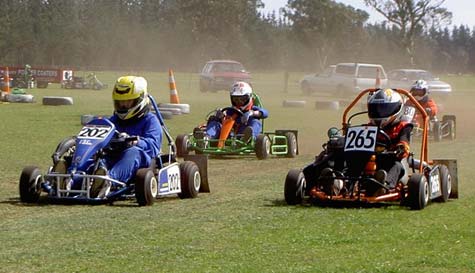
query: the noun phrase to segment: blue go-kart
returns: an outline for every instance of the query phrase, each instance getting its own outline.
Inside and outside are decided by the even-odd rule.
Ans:
[[[209,192],[207,177],[207,157],[197,155],[187,158],[182,162],[177,162],[175,158],[175,145],[153,98],[149,96],[151,103],[168,141],[169,153],[160,155],[152,160],[152,165],[147,168],[139,169],[134,177],[129,181],[120,181],[113,179],[107,175],[107,171],[102,166],[101,161],[107,154],[119,152],[127,147],[128,142],[137,139],[133,137],[123,137],[109,120],[98,118],[92,120],[84,126],[76,136],[69,137],[60,142],[52,156],[53,164],[43,176],[37,166],[27,166],[22,171],[19,183],[20,200],[24,203],[34,203],[39,201],[42,192],[46,192],[48,199],[94,203],[108,203],[129,198],[135,198],[140,206],[152,205],[157,198],[176,194],[181,198],[195,198],[199,192]]]

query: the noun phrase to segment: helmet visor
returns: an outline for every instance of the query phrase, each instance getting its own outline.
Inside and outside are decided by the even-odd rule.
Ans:
[[[412,88],[411,93],[413,96],[417,96],[421,97],[425,95],[426,94],[426,90],[424,89],[413,89]]]
[[[245,105],[249,102],[249,98],[250,99],[248,95],[242,95],[240,96],[231,96],[231,101],[233,106],[238,107],[240,107]]]
[[[400,110],[401,106],[401,102],[394,102],[390,103],[369,103],[368,106],[368,115],[370,119],[379,119],[391,117],[393,115],[397,114]]]
[[[139,99],[132,99],[130,100],[115,100],[114,103],[115,110],[120,113],[125,113],[130,109],[137,105]]]

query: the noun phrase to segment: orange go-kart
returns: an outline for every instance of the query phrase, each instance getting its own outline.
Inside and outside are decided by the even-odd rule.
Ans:
[[[285,201],[290,205],[295,205],[301,203],[305,200],[309,200],[313,203],[348,202],[356,202],[368,204],[398,202],[415,210],[423,209],[431,200],[445,202],[450,198],[458,198],[457,163],[455,159],[448,159],[428,160],[428,116],[422,107],[408,91],[400,89],[393,89],[411,101],[422,116],[424,121],[422,132],[420,151],[417,159],[413,152],[404,164],[405,174],[400,180],[395,188],[390,188],[377,177],[379,168],[376,164],[376,158],[382,156],[395,157],[396,153],[387,149],[391,141],[384,131],[376,126],[350,124],[353,118],[367,113],[367,111],[357,112],[347,118],[350,112],[363,96],[377,90],[375,89],[366,89],[359,94],[344,111],[341,130],[334,127],[328,130],[329,139],[323,146],[323,151],[317,156],[316,160],[302,169],[291,169],[286,176],[284,190]]]

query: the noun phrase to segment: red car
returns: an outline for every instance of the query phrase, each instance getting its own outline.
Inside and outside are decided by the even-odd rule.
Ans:
[[[215,92],[221,90],[229,90],[235,81],[242,81],[250,83],[251,76],[249,72],[245,70],[244,66],[240,63],[236,61],[230,60],[213,60],[206,63],[202,70],[200,74],[200,91],[203,92],[211,91]]]

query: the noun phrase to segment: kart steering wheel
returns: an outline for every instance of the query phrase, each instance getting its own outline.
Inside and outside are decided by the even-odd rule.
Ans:
[[[226,108],[222,108],[221,111],[225,116],[227,114],[225,113],[229,111],[231,112],[236,113],[240,116],[242,116],[244,114],[241,110],[234,107],[224,107]]]
[[[377,146],[381,146],[387,149],[391,144],[391,139],[387,133],[380,128],[378,130],[378,135],[376,136],[382,135],[383,136],[383,140],[381,140],[377,137],[376,144]]]

